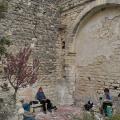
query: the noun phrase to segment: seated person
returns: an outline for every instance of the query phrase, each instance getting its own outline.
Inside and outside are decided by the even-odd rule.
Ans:
[[[50,100],[46,98],[46,97],[43,91],[42,87],[41,86],[38,90],[38,91],[36,95],[37,100],[39,100],[42,105],[43,111],[46,115],[46,110],[49,110],[47,111],[52,112],[52,109],[57,109],[55,105],[54,108]]]
[[[108,88],[105,88],[104,91],[104,95],[102,99],[102,106],[101,110],[102,108],[102,113],[104,113],[107,117],[107,106],[111,106],[112,108],[112,97],[111,96]]]
[[[21,99],[20,102],[22,103],[22,107],[24,110],[23,116],[23,120],[35,120],[35,115],[34,114],[30,112],[30,104],[26,102],[24,102],[24,99]]]
[[[30,103],[24,102],[24,100],[25,99],[21,100],[22,106],[24,110],[24,111],[28,111],[29,113],[30,109]]]
[[[85,110],[89,111],[90,110],[91,110],[93,106],[93,102],[92,102],[89,100],[87,104],[84,105]]]

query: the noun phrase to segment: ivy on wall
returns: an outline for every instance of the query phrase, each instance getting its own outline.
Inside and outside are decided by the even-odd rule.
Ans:
[[[8,2],[5,0],[4,0],[0,2],[0,19],[5,17],[5,12],[7,12],[8,6]]]
[[[9,48],[10,44],[10,40],[4,37],[3,36],[0,40],[0,60],[2,56],[7,54],[7,51],[6,46],[8,46]]]
[[[5,37],[1,37],[0,40],[0,60],[2,56],[7,54],[7,51],[6,46],[10,46],[10,42],[9,39],[8,39]],[[0,19],[6,18],[5,17],[5,13],[7,12],[8,6],[8,1],[4,0],[0,2]]]

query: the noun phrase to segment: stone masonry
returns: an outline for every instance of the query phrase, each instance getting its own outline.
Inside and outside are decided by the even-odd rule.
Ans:
[[[56,7],[56,1],[52,0],[10,0],[8,3],[8,12],[6,13],[6,17],[0,21],[0,25],[1,29],[0,30],[0,34],[9,38],[12,42],[12,44],[9,49],[10,52],[15,52],[17,51],[24,46],[31,45],[32,48],[33,46],[33,56],[35,57],[39,57],[40,61],[39,80],[38,84],[34,87],[37,88],[42,85],[47,97],[48,96],[51,100],[57,101],[56,88],[56,81],[61,79],[60,78],[61,71],[60,68],[60,55],[59,50],[61,46],[60,47],[60,42],[57,40],[58,34],[59,19],[59,15],[58,11]]]
[[[80,105],[90,99],[91,99],[95,102],[97,102],[98,98],[103,92],[104,87],[110,88],[112,95],[117,96],[120,91],[120,81],[119,70],[120,72],[119,65],[119,50],[120,52],[119,45],[120,39],[119,35],[120,29],[120,6],[119,8],[120,2],[116,0],[73,0],[75,1],[70,0],[66,0],[61,2],[61,24],[65,26],[64,30],[61,37],[65,43],[66,46],[65,51],[66,51],[64,56],[66,77],[66,80],[69,81],[68,90],[72,97],[75,103],[75,104]]]
[[[6,36],[14,43],[10,46],[9,51],[14,51],[15,52],[22,47],[30,44],[33,49],[33,57],[39,56],[40,60],[39,81],[34,85],[30,88],[26,88],[27,95],[34,97],[35,93],[39,86],[43,86],[43,88],[47,96],[51,99],[57,104],[75,104],[79,105],[89,99],[93,99],[96,103],[98,96],[102,94],[104,88],[107,87],[111,89],[111,92],[117,96],[120,91],[120,74],[119,76],[120,68],[120,34],[120,0],[9,0],[8,5],[8,11],[6,14],[6,18],[1,20],[0,23],[1,28],[0,31],[1,36]],[[22,89],[20,94],[22,95],[25,91]],[[32,96],[30,90],[34,91]],[[22,96],[26,96],[26,92],[25,94]]]

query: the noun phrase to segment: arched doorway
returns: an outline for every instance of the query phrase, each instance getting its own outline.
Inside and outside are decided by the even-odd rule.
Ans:
[[[116,92],[120,89],[120,84],[119,86],[120,80],[120,74],[119,76],[120,70],[120,18],[120,6],[119,8],[120,3],[116,0],[109,0],[111,1],[104,0],[103,3],[99,3],[99,1],[96,5],[96,2],[92,3],[91,6],[90,6],[83,11],[76,21],[75,25],[74,25],[71,33],[73,37],[69,41],[69,47],[70,45],[68,52],[70,58],[70,56],[72,52],[72,57],[74,56],[73,61],[75,61],[74,64],[69,64],[69,67],[74,68],[73,70],[69,72],[74,73],[71,78],[71,73],[69,78],[69,75],[67,79],[74,80],[75,85],[74,83],[75,88],[73,92],[74,92],[74,99],[77,104],[84,102],[89,99],[91,98],[95,101],[97,99],[97,95],[102,93],[104,87],[108,87],[112,90]]]

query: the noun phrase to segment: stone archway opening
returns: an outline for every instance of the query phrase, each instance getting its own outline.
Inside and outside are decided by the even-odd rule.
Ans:
[[[83,9],[78,16],[74,22],[70,27],[67,32],[65,36],[66,41],[65,42],[65,54],[64,58],[65,62],[65,78],[63,79],[63,83],[59,86],[61,90],[61,87],[63,91],[59,93],[61,93],[60,98],[63,96],[62,98],[63,104],[80,104],[92,98],[95,102],[97,99],[98,95],[102,93],[104,87],[108,87],[112,89],[116,89],[116,90],[120,89],[119,83],[119,73],[120,69],[119,62],[119,34],[120,28],[119,30],[120,16],[120,1],[118,0],[97,0],[92,2]]]
[[[119,86],[120,80],[120,74],[119,76],[120,68],[120,33],[119,35],[120,29],[120,7],[116,6],[112,5],[114,6],[104,6],[100,9],[97,9],[97,11],[93,10],[91,15],[90,12],[87,17],[83,20],[81,22],[78,27],[75,38],[75,54],[76,52],[75,61],[76,70],[75,95],[75,101],[79,103],[77,104],[87,101],[88,99],[92,99],[93,101],[97,101],[98,96],[97,95],[101,94],[104,88],[106,87],[111,88],[112,92],[114,92],[114,87],[120,88],[120,84]]]
[[[94,101],[96,101],[98,96],[97,95],[101,94],[103,91],[104,87],[108,87],[111,88],[112,92],[114,92],[114,87],[117,92],[120,87],[119,74],[120,69],[119,64],[119,23],[120,23],[119,19],[120,1],[116,0],[99,0],[97,1],[91,2],[80,14],[76,19],[67,36],[66,37],[67,42],[66,47],[66,59],[65,63],[66,69],[66,77],[67,83],[69,87],[67,87],[70,96],[72,96],[71,98],[75,103],[76,104],[80,104],[88,100],[89,99],[93,98]],[[68,95],[67,93],[66,96]]]

